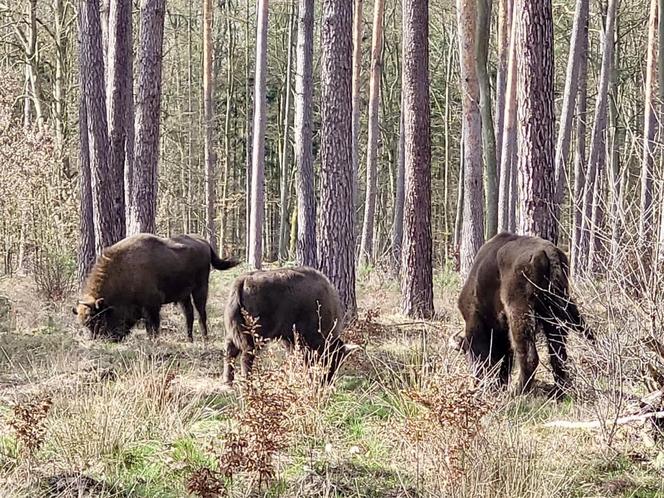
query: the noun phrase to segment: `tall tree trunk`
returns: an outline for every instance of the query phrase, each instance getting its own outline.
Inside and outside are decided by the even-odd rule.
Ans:
[[[231,168],[232,163],[234,167],[234,157],[231,159],[231,110],[236,114],[235,99],[235,82],[234,78],[235,68],[235,60],[233,56],[236,44],[236,35],[232,26],[233,18],[231,2],[225,3],[226,15],[226,24],[225,28],[227,37],[226,41],[228,58],[226,68],[226,93],[224,129],[224,167],[222,189],[221,212],[221,220],[219,234],[219,247],[223,249],[226,241],[226,233],[228,232],[229,218],[228,195],[229,181],[232,182],[232,189],[235,182],[235,167]],[[231,245],[234,246],[233,236],[231,234]],[[230,175],[234,178],[229,179]]]
[[[156,228],[155,220],[156,215],[157,175],[159,157],[162,63],[163,37],[165,9],[165,0],[142,0],[140,26],[138,68],[139,79],[137,97],[134,172],[133,198],[130,225],[131,233],[147,232],[154,233]]]
[[[495,108],[496,112],[495,131],[496,162],[499,174],[498,177],[498,187],[500,187],[500,180],[502,173],[500,169],[502,164],[503,132],[504,128],[508,72],[510,49],[510,35],[512,23],[513,9],[513,0],[499,0],[498,15],[498,63],[496,79],[496,103]],[[500,203],[499,201],[498,214],[498,218],[500,218]],[[501,230],[499,220],[497,230]]]
[[[357,312],[355,289],[354,222],[352,143],[352,94],[351,90],[352,70],[348,63],[352,56],[352,0],[323,0],[321,75],[322,90],[321,95],[321,200],[318,239],[318,262],[321,270],[337,288],[346,317],[354,317]]]
[[[580,266],[582,225],[583,221],[583,204],[587,165],[586,158],[586,133],[587,111],[587,90],[588,42],[588,18],[583,27],[583,35],[579,41],[580,45],[579,50],[580,63],[578,79],[578,94],[576,114],[576,149],[574,167],[574,175],[573,226],[571,250],[572,274],[576,273]]]
[[[554,84],[553,22],[551,0],[532,0],[524,1],[517,15],[519,19],[518,37],[520,49],[517,56],[518,74],[518,144],[519,150],[518,159],[521,190],[524,195],[521,218],[521,228],[524,233],[541,237],[557,243],[558,231],[554,194],[555,173],[554,166]]]
[[[98,0],[85,0],[80,8],[81,24],[81,69],[88,133],[90,166],[92,173],[92,189],[96,252],[101,253],[102,248],[109,246],[121,239],[124,228],[122,223],[123,205],[122,176],[118,176],[116,171],[109,168],[108,153],[108,132],[104,81],[101,39],[101,30]]]
[[[510,24],[507,75],[504,104],[501,108],[497,107],[499,114],[502,118],[503,126],[501,134],[501,139],[497,141],[500,145],[500,171],[498,210],[498,232],[510,231],[512,225],[510,215],[513,211],[516,203],[515,191],[511,187],[516,167],[513,163],[516,146],[516,129],[517,107],[516,88],[517,78],[516,43],[518,24],[518,16],[514,16],[511,8],[508,12],[509,19],[505,22]],[[509,1],[510,5],[514,4],[509,0],[503,1]]]
[[[251,197],[252,173],[252,114],[253,110],[252,105],[252,96],[250,92],[250,52],[249,48],[250,32],[249,24],[250,20],[250,0],[245,0],[245,103],[245,172],[245,253],[247,258],[249,258],[251,238],[250,236],[251,224],[251,206],[252,202]]]
[[[354,0],[353,19],[352,35],[353,37],[353,48],[352,61],[353,65],[352,76],[352,155],[353,177],[352,183],[353,193],[353,205],[357,206],[358,196],[359,156],[359,145],[360,117],[361,113],[360,108],[361,78],[362,54],[363,24],[363,4],[364,0]]]
[[[486,167],[485,180],[486,202],[486,234],[488,239],[496,234],[498,222],[498,170],[496,160],[496,147],[492,111],[491,88],[487,66],[490,32],[492,4],[492,0],[477,0],[478,16],[476,34],[476,53],[478,69],[477,74],[480,92],[480,106],[482,130],[483,157]]]
[[[429,76],[429,48],[428,44],[429,26],[428,0],[405,0],[403,6],[403,65],[402,82],[405,142],[405,191],[404,224],[401,282],[402,310],[405,315],[416,318],[430,318],[434,315],[433,295],[431,203],[431,154]]]
[[[660,104],[660,121],[664,116],[664,24],[662,12],[664,12],[664,0],[658,0],[658,64],[659,68],[658,77],[658,88]],[[664,264],[664,191],[661,192],[660,206],[662,206],[660,210],[660,224],[658,242],[658,251],[657,260],[658,268],[662,268]],[[660,171],[664,171],[664,152],[660,152]],[[659,130],[660,135],[660,144],[664,137],[660,125]]]
[[[480,101],[480,91],[478,82],[476,57],[477,51],[477,5],[475,0],[457,0],[457,4],[462,92],[462,124],[464,175],[463,219],[460,252],[461,274],[464,279],[470,271],[476,255],[484,241],[484,236],[482,166],[481,118],[479,105]]]
[[[120,238],[124,238],[126,231],[125,207],[126,189],[124,185],[127,136],[127,129],[129,125],[129,111],[128,107],[133,83],[133,76],[131,72],[131,54],[132,50],[131,27],[132,21],[131,0],[110,0],[109,10],[108,55],[107,83],[106,98],[108,116],[109,156],[109,167],[114,177],[120,180],[120,194],[117,208],[119,217],[118,222],[121,226]]]
[[[370,87],[369,104],[366,185],[366,193],[360,251],[360,265],[365,265],[373,262],[374,250],[374,244],[373,240],[377,185],[377,174],[379,127],[380,85],[382,65],[384,0],[375,0],[372,41]]]
[[[283,140],[281,164],[280,187],[280,205],[279,228],[279,261],[285,261],[288,257],[288,201],[290,170],[289,166],[290,130],[290,121],[291,75],[293,47],[292,40],[294,12],[290,12],[293,10],[293,3],[289,2],[289,7],[287,62],[285,93],[283,133]]]
[[[657,126],[655,106],[656,102],[654,97],[655,87],[657,48],[656,39],[658,20],[658,0],[651,0],[648,34],[648,47],[646,71],[644,125],[644,140],[641,171],[641,196],[639,224],[639,251],[644,274],[649,276],[652,263],[653,240],[654,234],[653,223],[654,219],[653,212],[653,173],[655,146],[655,138]]]
[[[67,55],[68,49],[68,45],[67,34],[65,28],[68,20],[65,17],[65,9],[64,0],[54,0],[53,8],[55,16],[55,31],[54,36],[56,54],[55,69],[54,94],[54,113],[56,141],[56,150],[65,172],[68,168],[68,157],[65,157],[66,123],[66,113],[67,109],[66,94],[66,79],[65,68],[68,63]]]
[[[249,263],[253,268],[260,269],[262,264],[262,241],[264,214],[265,166],[265,139],[266,117],[266,87],[267,53],[268,8],[269,0],[258,0],[258,10],[256,42],[256,64],[254,97],[255,107],[254,112],[251,196],[250,238],[249,251]]]
[[[398,147],[397,169],[394,208],[394,216],[392,232],[392,250],[394,266],[394,271],[397,275],[400,272],[402,249],[405,191],[405,135],[404,122],[403,93],[402,91],[400,110],[400,121]]]
[[[611,158],[610,179],[611,210],[610,214],[611,230],[611,259],[613,268],[620,268],[622,263],[621,259],[621,245],[623,240],[624,222],[623,183],[624,175],[621,164],[621,153],[624,140],[624,128],[619,122],[618,99],[618,82],[620,70],[619,41],[619,20],[617,16],[616,21],[615,34],[613,38],[614,50],[614,60],[610,78],[609,113],[609,124],[611,132],[611,141],[609,149]]]
[[[298,211],[297,218],[297,260],[299,264],[313,267],[317,267],[316,226],[316,202],[314,188],[314,181],[312,141],[313,59],[314,9],[314,0],[299,0],[298,14],[297,63],[295,87],[295,125],[294,129],[296,173],[296,182]]]
[[[588,163],[588,168],[584,186],[583,216],[581,222],[581,232],[579,256],[579,262],[586,262],[579,269],[590,271],[592,267],[590,259],[591,237],[591,228],[596,231],[598,227],[592,227],[593,211],[594,202],[593,197],[596,188],[595,184],[600,182],[596,181],[597,174],[602,175],[605,161],[605,146],[607,123],[608,101],[608,87],[612,69],[613,57],[613,42],[615,19],[619,0],[609,0],[604,37],[605,41],[597,93],[595,118],[592,130]]]
[[[587,37],[587,28],[589,12],[589,0],[577,0],[575,12],[567,66],[562,108],[556,149],[555,162],[556,187],[555,195],[556,205],[560,206],[564,198],[564,192],[566,184],[566,167],[568,160],[573,117],[576,101],[577,91],[579,80],[579,70],[582,63],[581,59],[586,55],[582,53],[583,42],[582,37]]]
[[[215,224],[216,202],[215,187],[217,180],[215,172],[216,166],[216,156],[214,148],[214,78],[213,59],[214,43],[212,37],[214,15],[213,0],[203,0],[203,91],[205,139],[204,143],[205,165],[204,181],[205,185],[206,227],[207,237],[212,247],[216,250],[217,246],[217,241]]]

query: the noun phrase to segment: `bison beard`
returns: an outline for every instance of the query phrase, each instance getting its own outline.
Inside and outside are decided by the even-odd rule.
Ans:
[[[576,305],[569,296],[568,260],[564,253],[553,244],[541,238],[501,233],[482,245],[458,300],[458,305],[465,322],[465,336],[458,341],[458,345],[466,354],[471,366],[480,378],[495,367],[498,371],[499,382],[503,387],[507,384],[512,368],[514,354],[520,370],[516,388],[517,392],[527,391],[532,385],[532,379],[539,362],[535,341],[536,330],[541,330],[547,339],[550,361],[558,394],[562,394],[568,379],[566,368],[567,355],[566,344],[567,329],[574,329],[584,334],[588,339],[593,340],[592,334],[586,327]]]
[[[255,339],[264,340],[280,339],[290,352],[298,339],[305,352],[307,361],[322,360],[328,370],[326,381],[330,381],[342,360],[355,346],[344,344],[339,335],[343,325],[343,314],[337,291],[323,274],[309,267],[299,267],[264,271],[260,270],[247,273],[237,278],[232,286],[225,312],[226,338],[226,350],[224,380],[227,385],[231,385],[234,378],[234,362],[241,354],[241,368],[243,376],[249,376],[253,363],[257,344]],[[254,327],[246,323],[245,316],[258,320]]]
[[[170,303],[179,303],[185,315],[188,339],[193,340],[194,305],[198,311],[199,322],[204,338],[208,336],[206,309],[210,266],[222,271],[238,264],[235,260],[220,259],[207,241],[199,237],[186,235],[165,239],[149,234],[139,234],[127,238],[105,249],[87,277],[83,287],[82,296],[73,310],[81,324],[88,328],[93,339],[100,338],[118,342],[128,335],[135,324],[145,318],[147,332],[150,337],[155,337],[159,332],[161,306]]]

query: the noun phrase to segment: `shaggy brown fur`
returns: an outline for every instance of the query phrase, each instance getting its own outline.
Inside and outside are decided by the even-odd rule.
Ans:
[[[197,236],[185,235],[167,239],[148,234],[139,234],[127,238],[105,249],[85,281],[81,297],[73,312],[78,315],[79,322],[89,328],[93,338],[101,337],[117,341],[123,339],[140,319],[145,319],[147,332],[153,338],[159,331],[161,305],[169,303],[179,303],[185,315],[188,339],[193,341],[193,305],[197,310],[204,339],[208,336],[206,309],[210,266],[222,271],[237,265],[236,261],[219,258],[207,241]]]
[[[281,339],[290,352],[298,339],[306,352],[310,352],[324,361],[328,368],[327,381],[331,379],[340,362],[353,346],[345,345],[339,337],[343,324],[343,314],[337,291],[326,277],[318,271],[308,267],[300,267],[261,271],[253,271],[238,277],[232,286],[225,311],[226,336],[225,383],[230,385],[234,379],[234,360],[241,354],[242,374],[246,377],[250,373],[254,359],[257,337],[262,340]],[[248,326],[242,311],[259,321],[252,331]]]
[[[465,335],[458,344],[465,352],[472,367],[481,375],[498,365],[500,385],[506,385],[511,371],[514,353],[520,370],[517,393],[528,389],[539,361],[535,345],[536,329],[542,330],[547,339],[551,365],[557,388],[562,392],[567,380],[565,365],[567,359],[566,336],[568,328],[578,330],[592,340],[592,335],[585,325],[576,305],[569,296],[568,271],[568,260],[565,254],[552,243],[540,238],[501,233],[484,244],[478,253],[458,300],[458,305],[465,322]]]

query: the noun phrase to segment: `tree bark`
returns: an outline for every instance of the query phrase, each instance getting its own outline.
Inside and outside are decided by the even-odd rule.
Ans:
[[[591,229],[596,231],[597,227],[592,226],[595,189],[599,193],[599,188],[594,184],[599,183],[596,177],[604,174],[605,152],[608,104],[608,87],[612,69],[613,57],[613,42],[615,19],[619,0],[609,0],[604,37],[605,41],[597,93],[595,118],[592,129],[587,173],[584,184],[583,216],[581,222],[581,232],[579,256],[580,269],[588,271],[592,270],[591,251]]]
[[[108,61],[106,98],[108,117],[109,153],[109,167],[114,177],[120,179],[121,194],[119,198],[118,212],[120,216],[118,221],[121,225],[120,238],[124,238],[126,231],[126,188],[124,184],[126,164],[127,129],[130,125],[129,103],[132,95],[133,77],[131,70],[132,47],[131,30],[132,21],[131,0],[110,0],[108,26]]]
[[[370,87],[369,104],[366,185],[366,193],[360,251],[360,265],[365,265],[373,262],[374,254],[374,244],[373,240],[377,185],[377,163],[379,130],[380,83],[382,70],[383,28],[384,0],[375,0],[372,41]]]
[[[214,148],[214,80],[213,57],[214,45],[212,32],[214,19],[214,10],[212,0],[203,0],[203,91],[204,125],[205,130],[204,143],[205,168],[204,173],[206,217],[206,235],[213,249],[217,250],[217,242],[215,222],[216,206],[216,191],[215,187],[217,180],[215,171],[216,167],[216,154]]]
[[[556,205],[560,206],[563,202],[566,183],[566,168],[568,160],[573,117],[576,101],[577,91],[579,80],[579,70],[582,63],[581,59],[585,56],[582,52],[583,43],[582,37],[587,37],[587,28],[589,12],[589,0],[577,0],[575,12],[567,66],[562,108],[556,149],[555,162],[556,190],[555,195]]]
[[[496,160],[496,146],[492,111],[491,88],[487,67],[490,33],[492,4],[492,0],[477,0],[478,16],[476,33],[477,75],[480,93],[480,107],[482,131],[482,147],[484,163],[486,167],[485,173],[486,209],[486,237],[490,238],[496,234],[498,222],[498,170]]]
[[[496,111],[495,132],[496,162],[498,170],[498,187],[500,187],[500,180],[502,173],[500,169],[502,162],[503,134],[505,114],[508,72],[510,49],[510,35],[512,23],[513,7],[513,0],[499,0],[498,15],[498,62],[496,80],[496,92],[495,107]],[[498,215],[498,219],[500,216],[500,202],[499,200]],[[501,230],[499,220],[497,230]]]
[[[352,69],[349,63],[352,59],[352,0],[323,0],[321,75],[322,90],[321,95],[321,201],[318,238],[318,262],[321,271],[328,276],[338,291],[346,317],[356,317],[357,309],[355,292],[354,217],[352,145],[352,94],[351,89]]]
[[[252,162],[250,235],[249,254],[249,263],[253,268],[260,269],[262,264],[262,240],[264,216],[265,148],[266,104],[267,39],[268,19],[268,8],[269,0],[259,0],[257,9],[256,62],[254,97],[253,147]]]
[[[392,251],[393,257],[394,271],[397,276],[400,272],[402,250],[403,228],[405,193],[405,139],[403,99],[403,93],[402,91],[400,110],[400,121],[398,147],[397,169],[396,180],[394,208],[394,216],[392,232]]]
[[[644,125],[644,140],[641,173],[641,195],[639,225],[639,251],[644,274],[649,276],[652,263],[652,248],[654,233],[653,224],[654,220],[653,211],[653,174],[655,146],[655,138],[657,126],[655,109],[656,101],[654,97],[657,55],[657,48],[656,39],[658,20],[658,0],[651,0],[648,34],[648,47],[646,67],[645,98]]]
[[[130,225],[130,233],[148,232],[154,233],[156,228],[155,220],[156,214],[157,175],[159,156],[162,66],[163,35],[165,10],[165,0],[142,0],[140,24],[138,68],[139,79],[136,106],[136,126],[134,172],[133,198]]]
[[[360,106],[361,80],[362,52],[363,24],[363,0],[354,0],[353,19],[353,25],[352,29],[353,39],[353,52],[352,59],[353,63],[352,78],[352,150],[353,180],[352,184],[353,192],[353,205],[357,206],[358,196],[359,154],[359,145],[360,117],[361,113]]]
[[[299,0],[298,19],[297,52],[297,63],[295,87],[296,98],[295,107],[295,122],[294,137],[295,141],[296,181],[298,209],[297,220],[297,260],[299,264],[313,267],[317,267],[316,224],[316,202],[314,190],[314,180],[312,143],[313,57],[314,9],[314,0]]]
[[[482,134],[480,108],[480,92],[477,74],[476,54],[477,32],[477,6],[475,0],[457,0],[462,96],[462,123],[464,175],[463,218],[460,252],[460,267],[462,280],[468,275],[476,255],[484,241],[483,191],[482,176]]]
[[[520,186],[524,196],[521,217],[521,228],[524,234],[539,236],[557,244],[558,236],[558,224],[554,195],[555,174],[554,163],[554,80],[553,25],[551,0],[523,0],[518,13],[519,22],[518,35],[520,49],[517,54],[518,76],[518,163]]]
[[[81,17],[81,69],[88,133],[90,166],[92,174],[92,189],[96,252],[100,254],[102,249],[113,244],[122,238],[124,227],[122,222],[124,198],[122,187],[123,181],[122,175],[109,167],[108,154],[108,132],[104,80],[104,66],[102,57],[101,30],[98,0],[86,0],[82,3],[79,13]]]
[[[402,295],[402,311],[407,316],[417,318],[430,318],[434,315],[432,271],[431,190],[431,157],[428,36],[429,28],[428,0],[405,0],[403,6],[403,64],[402,83],[404,118],[405,164],[405,194],[401,289]]]

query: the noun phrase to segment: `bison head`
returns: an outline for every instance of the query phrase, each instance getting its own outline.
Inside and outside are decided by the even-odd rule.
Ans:
[[[78,322],[89,330],[91,339],[103,339],[115,342],[119,342],[129,334],[131,327],[125,317],[115,308],[106,304],[103,298],[95,298],[87,297],[79,301],[72,311],[78,318]]]

